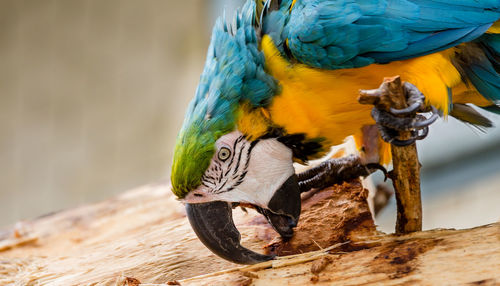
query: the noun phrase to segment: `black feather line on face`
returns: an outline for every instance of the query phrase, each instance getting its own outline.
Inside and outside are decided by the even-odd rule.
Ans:
[[[236,163],[236,165],[233,172],[233,175],[236,174],[237,170],[238,171],[241,159],[242,154],[243,152],[243,148],[245,147],[243,147],[239,150],[238,159]],[[229,170],[228,171],[229,173]]]
[[[325,140],[321,138],[308,139],[304,133],[286,134],[283,128],[279,128],[273,127],[268,130],[265,135],[259,138],[260,139],[277,138],[277,140],[292,150],[294,158],[303,162],[307,162],[308,160],[317,156],[317,154],[322,152],[325,150],[323,144],[322,144]]]
[[[230,189],[232,189],[237,186],[241,184],[243,181],[247,173],[247,170],[245,170],[241,175],[238,181],[232,186],[231,187]]]
[[[213,181],[216,179],[210,175],[203,175],[202,179],[208,180],[206,179]]]
[[[249,147],[247,151],[246,162],[245,162],[243,170],[239,176],[235,176],[231,178],[234,179],[239,179],[234,184],[223,191],[219,191],[223,188],[219,188],[218,193],[222,193],[231,191],[232,190],[243,182],[248,172],[249,163],[251,158],[251,154],[252,149],[256,146],[259,141],[260,140],[255,140],[251,142]],[[233,173],[233,176],[237,172],[240,165],[241,155],[243,152],[243,147],[240,151],[238,158],[237,164]]]
[[[222,170],[221,169],[221,163],[217,161],[215,161],[215,165],[216,171]]]
[[[244,138],[244,136],[239,136],[235,141],[233,145],[232,153],[230,163],[228,164],[227,171],[224,175],[225,177],[228,174],[232,164],[233,163],[236,152],[236,148],[237,144],[243,140]]]
[[[205,182],[210,184],[215,185],[215,178],[211,177],[213,176],[208,175],[204,175],[206,174],[202,175],[202,183]],[[212,168],[209,170],[211,171],[214,169]]]
[[[323,151],[323,146],[320,142],[324,140],[317,140],[319,139],[314,140],[306,139],[306,135],[301,133],[299,134],[295,134],[283,136],[278,138],[278,141],[282,143],[292,149],[293,154],[294,158],[304,162],[308,161],[311,157],[313,157],[320,152]]]

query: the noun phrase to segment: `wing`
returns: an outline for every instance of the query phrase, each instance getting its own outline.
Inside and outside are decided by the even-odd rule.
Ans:
[[[314,67],[332,69],[360,67],[375,63],[384,63],[416,57],[432,53],[473,40],[485,33],[492,24],[500,18],[500,0],[347,0],[298,0],[294,1],[283,1],[281,9],[269,14],[264,25],[264,32],[268,31],[283,51],[289,50],[290,56],[301,62]]]

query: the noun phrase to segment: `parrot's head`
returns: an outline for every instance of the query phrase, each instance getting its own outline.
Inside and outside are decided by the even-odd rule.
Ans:
[[[235,227],[232,218],[232,207],[239,205],[251,206],[264,215],[273,227],[285,238],[291,237],[300,215],[300,193],[296,176],[293,167],[292,150],[275,136],[261,136],[252,138],[243,133],[238,122],[244,114],[242,108],[258,110],[268,105],[272,97],[280,92],[277,82],[265,71],[264,56],[258,49],[258,39],[254,25],[255,18],[253,2],[249,1],[237,15],[232,25],[227,25],[224,20],[219,19],[214,28],[205,66],[196,94],[188,109],[183,126],[178,136],[176,144],[171,178],[173,193],[186,204],[186,210],[191,225],[202,242],[215,253],[224,258],[237,263],[251,264],[271,259],[272,257],[256,253],[241,246],[239,233]]]

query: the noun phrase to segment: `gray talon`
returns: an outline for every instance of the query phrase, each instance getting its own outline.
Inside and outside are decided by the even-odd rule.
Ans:
[[[417,140],[421,140],[427,137],[429,129],[429,127],[428,126],[418,130],[417,135],[415,139]],[[420,133],[421,132],[423,133]]]
[[[408,115],[417,112],[421,107],[421,103],[419,102],[415,102],[410,106],[406,108],[402,109],[396,109],[391,107],[389,112],[395,115]]]
[[[430,108],[425,106],[424,103],[425,97],[412,83],[405,82],[403,86],[406,93],[409,106],[407,108],[399,109],[391,108],[387,111],[374,107],[372,110],[372,116],[376,122],[383,140],[395,146],[406,146],[411,144],[418,140],[424,139],[428,134],[429,126],[437,120],[439,116],[437,109],[432,106]],[[400,132],[411,131],[411,137],[405,140],[399,139]],[[425,112],[429,111],[433,114],[428,118],[417,113],[420,112]]]
[[[435,122],[438,118],[439,117],[437,111],[435,107],[432,107],[432,116],[427,119],[421,121],[417,121],[413,126],[414,126],[414,128],[418,129],[422,128],[427,127],[431,124]]]

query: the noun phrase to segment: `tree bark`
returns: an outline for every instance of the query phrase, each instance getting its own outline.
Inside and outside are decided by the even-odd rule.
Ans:
[[[297,253],[268,263],[244,267],[230,263],[214,255],[199,242],[185,217],[182,204],[174,199],[167,184],[153,185],[130,191],[118,197],[99,203],[59,212],[35,219],[21,222],[12,227],[0,232],[0,285],[166,285],[262,285],[306,285],[313,283],[328,285],[332,283],[351,285],[374,283],[398,284],[403,283],[442,284],[473,283],[486,285],[500,282],[500,224],[493,224],[467,230],[436,230],[401,236],[387,235],[377,232],[366,202],[367,191],[357,181],[325,189],[310,196],[304,201],[302,217],[293,239],[288,242],[281,241],[262,216],[251,210],[246,213],[237,209],[234,217],[244,245],[256,251],[273,251],[282,255]]]

